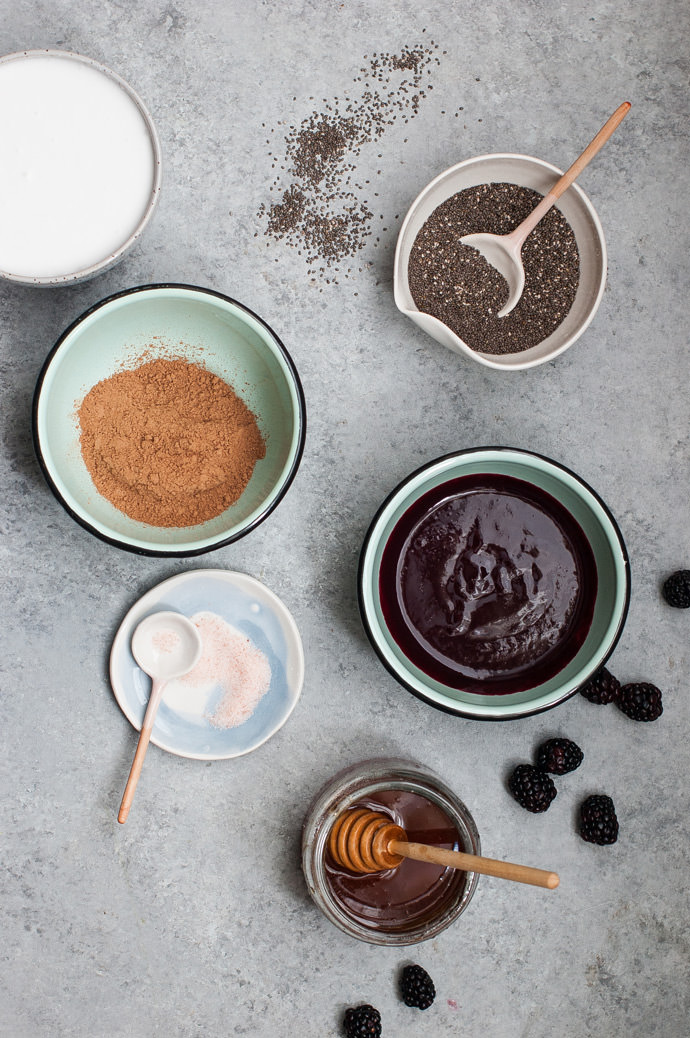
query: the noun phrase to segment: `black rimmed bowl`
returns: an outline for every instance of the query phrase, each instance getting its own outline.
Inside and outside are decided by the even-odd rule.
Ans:
[[[219,293],[189,285],[165,284],[134,288],[112,296],[90,308],[64,332],[49,355],[38,379],[33,406],[33,438],[38,460],[51,489],[68,513],[90,532],[111,544],[136,553],[160,556],[196,556],[237,540],[261,523],[280,502],[295,475],[302,456],[306,429],[306,413],[302,388],[296,368],[283,344],[264,321],[243,305]],[[134,367],[142,356],[148,359],[179,357],[201,365],[230,384],[254,414],[266,444],[266,456],[256,464],[250,481],[240,498],[220,515],[197,526],[163,528],[136,521],[121,512],[96,490],[81,455],[77,411],[82,399],[96,383],[127,367]]]
[[[614,648],[623,629],[630,599],[630,568],[624,541],[612,514],[599,496],[576,474],[548,458],[522,450],[499,447],[483,447],[456,453],[434,460],[405,479],[382,504],[370,526],[361,552],[358,581],[360,611],[367,634],[382,663],[405,688],[434,707],[468,718],[491,720],[513,719],[552,708],[572,695],[604,664]],[[590,583],[595,589],[589,625],[568,662],[558,672],[531,682],[528,670],[514,693],[484,694],[468,690],[472,685],[459,677],[453,681],[433,677],[414,662],[393,634],[381,599],[398,592],[382,583],[391,579],[381,564],[387,544],[404,516],[426,495],[463,476],[481,476],[499,482],[507,478],[521,480],[554,499],[579,526],[589,546],[594,570]]]

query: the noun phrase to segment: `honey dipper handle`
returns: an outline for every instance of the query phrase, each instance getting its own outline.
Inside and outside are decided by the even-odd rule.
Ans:
[[[559,877],[557,873],[531,867],[469,854],[464,852],[447,850],[424,844],[393,840],[388,845],[389,851],[407,858],[464,870],[546,888],[553,889],[559,885]]]

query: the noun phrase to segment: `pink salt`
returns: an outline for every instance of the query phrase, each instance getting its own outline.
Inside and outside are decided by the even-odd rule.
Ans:
[[[160,652],[168,654],[174,651],[178,646],[180,642],[180,636],[176,631],[170,630],[162,630],[154,633],[152,637],[152,646]]]
[[[214,726],[221,728],[230,728],[240,725],[252,715],[261,699],[269,689],[271,677],[270,663],[264,653],[254,645],[250,639],[233,628],[219,616],[210,612],[201,612],[192,617],[192,621],[200,632],[203,647],[201,660],[182,681],[195,687],[212,683],[221,687],[223,695],[219,705],[209,719]]]

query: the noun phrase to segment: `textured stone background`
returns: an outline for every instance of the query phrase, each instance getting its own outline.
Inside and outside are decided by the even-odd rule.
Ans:
[[[690,560],[688,509],[688,8],[684,0],[502,3],[497,0],[275,3],[96,0],[2,0],[1,52],[54,45],[100,58],[134,85],[155,117],[164,152],[164,186],[159,213],[139,246],[118,268],[78,288],[40,291],[0,285],[2,381],[2,776],[0,1032],[8,1038],[336,1034],[345,1005],[370,1000],[383,1011],[385,1036],[686,1036],[690,1017],[688,924],[689,614],[667,608],[658,594],[661,577]],[[415,466],[452,449],[491,442],[536,449],[575,469],[606,497],[628,540],[634,583],[629,622],[611,663],[621,680],[652,679],[664,689],[665,715],[647,726],[576,697],[554,712],[507,725],[481,725],[437,713],[404,692],[380,666],[359,625],[355,591],[356,560],[364,532],[382,497]],[[88,306],[117,289],[170,278],[224,290],[263,315],[285,341],[303,378],[310,415],[303,467],[286,499],[266,523],[240,543],[195,561],[144,559],[103,544],[73,523],[41,479],[30,441],[30,404],[37,373],[57,335]],[[602,218],[610,251],[609,281],[600,312],[582,340],[557,362],[509,377],[471,364],[428,339],[395,310],[390,285],[396,226],[390,222],[434,175],[465,156],[500,150],[528,152],[565,167],[622,99],[633,101],[632,114],[580,181]],[[198,763],[151,750],[129,824],[118,828],[115,816],[136,740],[109,690],[106,665],[112,635],[136,596],[173,573],[201,566],[240,569],[263,579],[292,609],[303,634],[308,669],[302,700],[287,726],[258,752],[236,762]],[[483,879],[471,907],[453,929],[410,953],[363,946],[331,927],[309,901],[298,863],[299,828],[310,796],[337,767],[383,751],[417,757],[437,769],[474,810],[486,853],[559,869],[563,884],[554,894]],[[307,98],[342,96],[367,54],[418,42],[424,28],[447,51],[417,120],[393,128],[359,167],[376,172],[387,232],[357,279],[317,290],[296,253],[264,240],[257,212],[273,178],[261,123],[299,122],[313,109]],[[543,737],[572,736],[586,751],[584,767],[559,783],[559,797],[545,817],[529,816],[506,794],[505,776]],[[576,833],[576,808],[584,794],[610,792],[618,807],[622,836],[614,848],[587,846]],[[425,1015],[405,1009],[394,992],[397,970],[412,957],[434,976],[440,997]]]

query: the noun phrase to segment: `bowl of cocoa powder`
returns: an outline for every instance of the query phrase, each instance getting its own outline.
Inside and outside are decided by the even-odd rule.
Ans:
[[[607,265],[604,233],[594,207],[577,183],[572,185],[534,229],[523,246],[522,257],[525,270],[525,289],[515,309],[503,319],[497,316],[507,297],[507,282],[459,238],[479,231],[507,235],[532,211],[561,175],[560,169],[539,159],[520,154],[491,154],[468,159],[441,173],[421,192],[409,210],[399,234],[394,267],[394,294],[397,307],[424,331],[449,348],[485,366],[502,370],[516,370],[537,366],[561,354],[578,339],[593,320],[604,292]]]
[[[296,367],[280,340],[264,321],[240,303],[214,291],[187,285],[163,284],[130,289],[110,297],[86,311],[60,337],[43,366],[34,395],[33,432],[37,457],[51,490],[70,515],[92,533],[111,544],[142,555],[195,556],[237,540],[261,523],[276,507],[290,486],[301,460],[306,424],[304,397]]]

